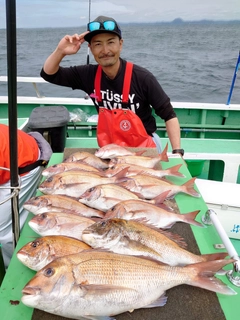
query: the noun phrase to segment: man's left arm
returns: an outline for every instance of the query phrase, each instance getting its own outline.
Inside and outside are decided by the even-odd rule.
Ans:
[[[165,122],[168,135],[172,148],[172,150],[177,150],[181,149],[181,142],[180,131],[180,127],[179,122],[177,117],[174,117]]]

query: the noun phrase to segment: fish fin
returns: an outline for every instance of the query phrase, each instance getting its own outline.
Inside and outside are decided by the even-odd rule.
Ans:
[[[235,291],[220,280],[213,276],[225,266],[236,261],[233,259],[228,259],[226,260],[217,260],[192,264],[185,266],[189,274],[191,274],[191,278],[186,284],[199,287],[205,289],[215,292],[227,295],[233,295],[237,294]]]
[[[158,204],[163,205],[164,200],[166,199],[168,195],[171,191],[172,190],[169,190],[165,191],[160,194],[154,198],[152,200],[156,206],[160,205]]]
[[[185,214],[180,215],[182,216],[182,221],[189,224],[201,227],[206,227],[203,224],[196,221],[195,220],[195,219],[197,215],[200,211],[201,210],[195,210],[197,211],[193,211]]]
[[[194,188],[194,184],[196,179],[196,177],[194,177],[192,178],[182,185],[183,189],[182,192],[183,192],[190,195],[194,197],[201,197],[201,194],[197,192]]]
[[[82,185],[87,183],[85,182],[80,182],[76,183],[72,183],[64,184],[64,182],[61,186],[61,189],[67,189],[72,187],[76,187],[77,189],[77,186]],[[76,198],[73,197],[73,199],[77,200],[76,199]]]
[[[108,200],[118,203],[120,201],[119,198],[115,197],[117,198],[113,197],[107,197]],[[105,215],[104,216],[105,218]]]
[[[129,237],[125,236],[120,242],[120,245],[124,244],[123,245],[123,247],[128,249],[132,252],[130,254],[138,255],[143,256],[149,256],[149,254],[156,256],[157,256],[160,258],[163,256],[158,252],[156,251],[152,248],[147,246],[142,243],[138,242],[140,241],[131,240]],[[145,253],[147,254],[144,254]]]
[[[182,164],[178,164],[178,165],[173,166],[165,170],[165,171],[169,172],[167,174],[168,176],[181,177],[186,177],[185,175],[180,172],[179,171],[180,167],[181,169]]]
[[[130,192],[135,195],[140,199],[143,200],[145,200],[145,197],[140,193],[133,191]],[[127,188],[126,187],[126,189],[127,189]]]
[[[155,229],[156,227],[157,231],[159,229],[156,224],[152,223],[147,217],[142,217],[138,218],[134,218],[128,219],[142,224],[148,227],[151,227],[151,229]],[[133,212],[137,214],[138,212],[137,210]],[[139,210],[140,213],[143,213],[141,212],[143,211]]]
[[[179,245],[180,247],[185,249],[187,247],[187,243],[185,241],[180,235],[176,234],[173,233],[165,230],[155,228],[156,230],[157,231],[165,236]],[[150,228],[152,228],[151,225]]]
[[[129,177],[127,181],[121,182],[118,183],[118,185],[122,186],[124,188],[129,190],[134,189],[138,186],[137,185],[135,181],[134,179],[133,181],[133,179]]]
[[[100,250],[113,252],[121,254],[133,255],[138,256],[145,258],[148,258],[153,261],[157,261],[155,259],[150,257],[150,255],[152,255],[156,257],[160,258],[163,256],[158,252],[153,249],[153,248],[149,247],[138,241],[130,239],[128,236],[125,236],[120,239],[117,244],[114,245],[114,247],[105,248],[97,247],[95,248],[97,251]]]
[[[135,291],[135,292],[137,291],[133,289],[128,287],[111,285],[107,284],[100,284],[98,285],[96,284],[80,283],[79,286],[84,293],[85,291],[85,296],[88,295],[95,295],[100,296],[98,295],[104,294],[102,295],[110,294],[114,291],[118,292],[125,291]]]
[[[162,228],[163,230],[167,229],[171,229],[172,227],[175,223],[171,223],[171,224],[166,225]]]
[[[86,316],[86,314],[83,318],[82,316],[81,319],[97,320],[115,320],[117,319],[112,317],[106,316],[92,316],[90,315]]]
[[[114,173],[113,178],[117,179],[114,181],[119,182],[123,182],[128,180],[131,179],[126,176],[128,172],[129,168],[130,167],[126,167],[122,169],[115,174]]]
[[[161,151],[163,152],[159,154],[160,160],[160,161],[169,162],[169,159],[167,153],[168,147],[168,143],[167,143],[163,151]]]
[[[140,156],[146,152],[146,150],[139,150],[141,151],[137,151],[135,154],[136,156]]]
[[[96,217],[91,216],[93,217],[89,218],[95,222],[98,222],[103,220],[104,217],[100,217],[94,216]]]
[[[152,203],[158,207],[159,208],[165,209],[164,210],[172,213],[172,212],[175,210],[168,205],[169,204],[162,203],[154,204],[156,203],[152,202],[152,200],[148,200],[151,202],[149,203]],[[167,198],[168,201],[170,198]]]
[[[91,218],[90,216],[91,219],[98,218],[104,218],[105,217],[105,213],[103,211],[96,209],[95,208],[96,211],[92,213]],[[87,216],[85,217],[90,217],[88,216]]]
[[[156,300],[152,303],[146,306],[142,307],[143,308],[151,308],[164,306],[167,302],[167,296],[166,296],[164,291],[163,295],[162,295]]]

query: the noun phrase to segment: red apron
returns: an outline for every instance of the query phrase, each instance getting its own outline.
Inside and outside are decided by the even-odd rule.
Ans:
[[[127,108],[123,109],[107,109],[99,105],[99,113],[97,131],[97,137],[98,145],[101,147],[108,144],[114,143],[122,146],[133,147],[143,147],[156,148],[156,145],[151,137],[147,133],[140,118],[133,112]],[[128,62],[127,62],[125,74],[124,79],[122,99],[123,104],[127,105],[130,88],[133,64]],[[95,78],[95,92],[98,103],[101,103],[102,99],[100,90],[101,82],[102,69],[99,64]]]

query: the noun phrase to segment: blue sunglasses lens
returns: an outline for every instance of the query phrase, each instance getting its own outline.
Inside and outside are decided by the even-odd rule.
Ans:
[[[93,31],[101,29],[100,28],[100,23],[98,22],[92,22],[88,24],[88,27],[89,31]]]
[[[105,21],[103,24],[105,30],[113,31],[115,29],[116,25],[114,21]]]
[[[112,31],[116,29],[116,23],[113,21],[106,21],[101,24],[102,23],[93,21],[88,24],[88,29],[90,32],[98,30],[107,30]]]

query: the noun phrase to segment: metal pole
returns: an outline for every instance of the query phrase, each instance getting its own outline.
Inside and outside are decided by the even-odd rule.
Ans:
[[[10,162],[10,179],[11,187],[15,188],[19,188],[18,173],[18,158],[17,129],[17,109],[16,78],[17,73],[16,44],[16,5],[15,0],[6,0],[6,19],[7,41],[7,62],[8,84],[8,109],[9,131],[9,140]],[[19,238],[20,231],[19,224],[19,204],[18,193],[15,194],[17,195],[11,198],[12,212],[13,245],[15,249],[15,247]],[[13,188],[11,192],[16,192]]]
[[[213,209],[209,209],[206,213],[202,218],[203,222],[208,225],[209,224],[211,219],[211,223],[212,222],[226,249],[230,258],[234,259],[236,261],[233,263],[234,269],[232,270],[227,272],[227,276],[230,281],[235,285],[239,287],[240,287],[240,259],[237,252],[234,247],[226,233],[226,232],[223,227],[218,218],[216,213]]]

